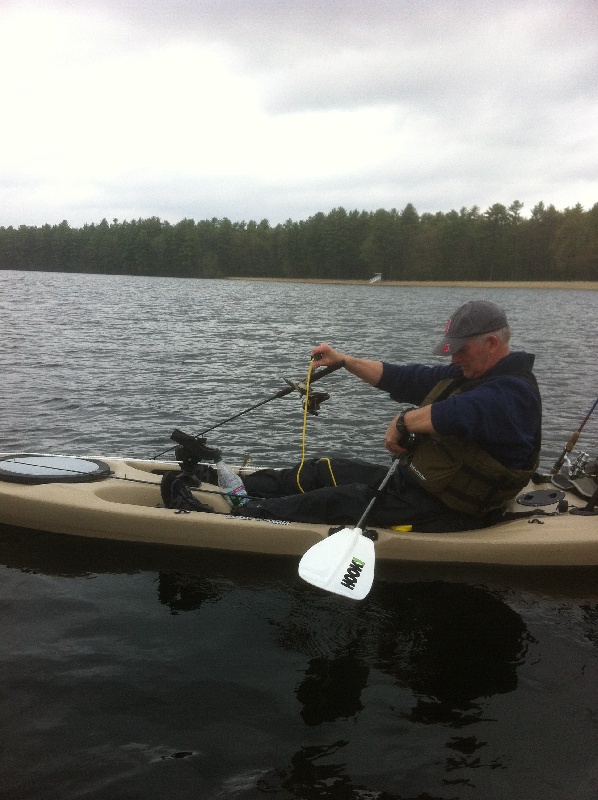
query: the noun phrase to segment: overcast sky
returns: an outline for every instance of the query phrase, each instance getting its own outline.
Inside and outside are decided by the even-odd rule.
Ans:
[[[410,202],[421,213],[523,201],[525,216],[541,200],[560,209],[580,203],[587,209],[598,201],[598,0],[230,0],[0,0],[0,226],[56,224],[66,219],[73,228],[92,222],[158,217],[170,221],[227,217],[233,221],[302,219],[341,206],[348,210],[401,209]]]

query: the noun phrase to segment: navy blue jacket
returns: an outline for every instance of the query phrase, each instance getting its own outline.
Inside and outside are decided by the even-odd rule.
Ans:
[[[475,388],[452,395],[445,399],[433,403],[431,409],[432,424],[437,434],[457,437],[466,441],[474,441],[490,455],[509,468],[524,469],[529,467],[530,460],[538,445],[541,428],[541,398],[531,382],[513,373],[530,373],[533,366],[534,356],[524,352],[512,352],[484,375],[484,382]],[[382,376],[377,388],[389,393],[393,400],[418,405],[440,380],[462,377],[461,367],[452,364],[429,367],[422,364],[394,365],[384,362]]]

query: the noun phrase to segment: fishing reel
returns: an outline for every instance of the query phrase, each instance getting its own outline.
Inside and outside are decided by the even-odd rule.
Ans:
[[[318,415],[321,403],[330,398],[330,394],[323,392],[314,392],[310,391],[309,396],[304,397],[303,402],[303,408],[307,403],[307,413],[316,416]]]
[[[593,465],[590,462],[590,457],[588,453],[584,452],[580,452],[574,462],[568,464],[568,473],[570,478],[578,478],[585,475],[597,477],[598,458]]]
[[[176,460],[181,462],[183,471],[192,474],[195,472],[200,461],[210,461],[214,462],[219,460],[221,454],[219,449],[207,446],[207,441],[205,437],[197,437],[186,433],[176,428],[169,437],[179,445],[175,449],[175,456]]]
[[[551,476],[551,482],[562,489],[570,491],[585,499],[591,498],[596,492],[598,485],[598,457],[592,461],[588,453],[580,452],[574,460],[570,459],[568,453],[564,458],[559,472]]]
[[[331,397],[327,392],[321,392],[313,391],[310,386],[309,394],[305,383],[295,382],[285,378],[285,382],[293,389],[299,392],[303,399],[303,408],[307,408],[307,413],[315,416],[319,415],[320,405]]]
[[[593,477],[598,483],[598,457],[593,461],[587,452],[580,451],[573,460],[568,454],[564,458],[564,460],[558,474],[563,474],[570,479],[574,479],[582,477]]]
[[[569,457],[584,427],[598,404],[598,397],[594,402],[581,424],[573,434],[551,470],[550,479],[553,484],[566,491],[570,491],[587,500],[585,508],[571,508],[571,514],[590,515],[598,515],[598,457],[592,463],[588,453],[581,452],[574,461]]]

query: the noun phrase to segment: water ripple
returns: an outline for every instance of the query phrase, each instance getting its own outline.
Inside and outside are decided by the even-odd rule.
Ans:
[[[284,388],[284,378],[304,379],[311,348],[324,339],[353,354],[399,362],[436,361],[429,353],[451,311],[463,301],[483,296],[507,308],[514,333],[513,347],[536,352],[536,372],[545,398],[544,460],[551,463],[580,423],[597,394],[596,370],[589,342],[598,334],[598,294],[591,292],[532,289],[459,289],[262,283],[4,271],[0,275],[0,309],[4,331],[0,362],[2,375],[0,448],[145,456],[169,443],[169,433],[176,426],[199,433]],[[339,372],[320,386],[331,394],[319,417],[309,419],[307,444],[311,453],[354,455],[376,461],[386,457],[381,442],[393,406],[387,398]],[[302,409],[298,397],[289,395],[215,430],[209,439],[235,459],[250,452],[256,463],[282,464],[298,458],[301,445]]]

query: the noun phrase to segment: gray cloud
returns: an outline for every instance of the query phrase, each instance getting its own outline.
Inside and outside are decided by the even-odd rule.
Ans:
[[[52,85],[55,73],[42,71],[24,88],[34,94],[36,82],[44,87],[44,120],[39,132],[28,127],[5,146],[5,153],[19,141],[39,142],[39,155],[22,166],[6,157],[0,176],[0,224],[55,222],[67,217],[74,224],[102,219],[159,216],[174,221],[182,218],[297,219],[341,205],[348,208],[402,207],[410,201],[422,212],[522,200],[527,210],[540,200],[562,207],[580,202],[587,207],[598,200],[598,157],[595,88],[598,83],[598,8],[594,0],[524,0],[384,1],[244,0],[199,1],[79,0],[78,4],[57,0],[43,7],[46,14],[83,23],[84,36],[61,51],[65,77],[89,69],[98,101],[95,107],[82,88]],[[160,72],[175,53],[181,54],[180,70],[165,77]],[[54,124],[60,132],[54,151],[42,143]],[[69,165],[68,152],[85,139],[88,149]],[[227,74],[220,98],[209,95],[221,76],[215,69]],[[0,9],[1,17],[26,5],[16,1]],[[93,172],[93,158],[105,158],[106,169]],[[217,57],[210,72],[202,58]],[[71,109],[81,103],[80,119]]]

